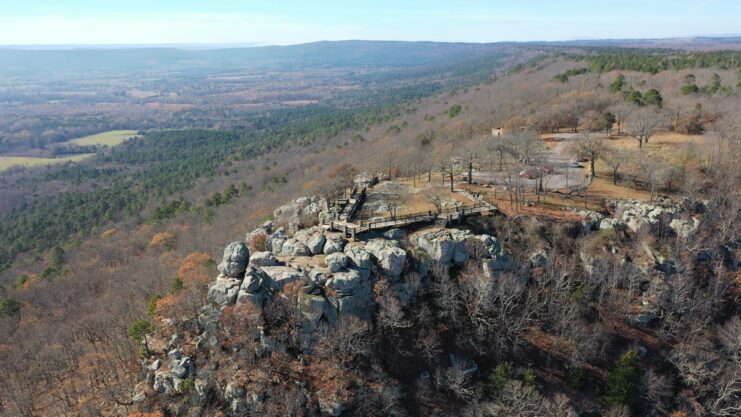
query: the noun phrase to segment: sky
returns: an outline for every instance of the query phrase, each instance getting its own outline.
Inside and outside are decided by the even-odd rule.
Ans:
[[[662,38],[707,35],[741,35],[741,0],[377,0],[125,0],[0,0],[0,45],[116,44],[292,44],[323,40],[365,39],[370,40],[410,40],[483,42],[594,39]]]

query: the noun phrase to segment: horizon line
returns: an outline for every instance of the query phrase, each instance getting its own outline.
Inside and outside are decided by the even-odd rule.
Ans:
[[[425,43],[456,44],[468,44],[477,45],[514,43],[527,44],[550,44],[580,42],[624,42],[649,41],[653,42],[693,40],[702,39],[732,39],[737,38],[741,43],[741,33],[735,34],[687,35],[663,37],[609,38],[576,38],[564,40],[531,40],[527,41],[509,40],[485,41],[445,41],[423,40],[354,39],[318,40],[305,42],[291,43],[249,42],[187,42],[165,43],[89,43],[51,44],[47,43],[31,44],[0,44],[0,49],[91,49],[120,48],[140,48],[144,49],[169,47],[174,48],[199,48],[208,49],[231,48],[253,48],[304,45],[318,43],[365,42]]]

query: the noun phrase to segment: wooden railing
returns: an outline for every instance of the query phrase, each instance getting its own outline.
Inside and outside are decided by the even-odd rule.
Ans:
[[[335,230],[343,231],[347,234],[353,234],[374,230],[425,222],[435,221],[439,218],[443,217],[454,220],[464,216],[489,211],[495,210],[496,207],[484,202],[478,202],[471,205],[463,205],[446,209],[439,212],[435,211],[422,212],[407,214],[399,216],[393,216],[389,218],[369,220],[361,220],[355,223],[347,221],[342,222],[334,220],[330,221],[330,227]]]

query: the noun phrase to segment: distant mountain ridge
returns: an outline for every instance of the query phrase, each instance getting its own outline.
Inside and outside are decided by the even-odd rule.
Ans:
[[[448,63],[464,59],[481,58],[509,50],[515,47],[521,48],[606,46],[611,47],[686,47],[697,49],[732,49],[741,48],[741,36],[722,37],[694,37],[688,38],[621,40],[578,40],[558,42],[530,42],[466,43],[350,40],[344,41],[325,41],[283,46],[219,46],[211,47],[207,45],[139,46],[92,46],[48,47],[0,46],[0,74],[13,76],[51,71],[58,73],[72,73],[134,71],[169,71],[193,70],[217,67],[224,70],[269,67],[281,67],[287,69],[301,68],[307,66],[320,67],[324,66],[385,68],[392,67],[412,67]]]

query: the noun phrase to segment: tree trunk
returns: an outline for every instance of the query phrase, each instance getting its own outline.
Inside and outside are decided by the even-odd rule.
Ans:
[[[613,185],[617,185],[617,176],[618,168],[614,168],[613,173]]]
[[[468,184],[471,185],[472,183],[472,172],[473,168],[472,161],[469,161],[468,172]]]
[[[449,175],[450,185],[450,191],[451,193],[454,192],[453,174],[452,170],[451,170]]]
[[[592,179],[596,177],[595,166],[595,155],[593,155],[590,162],[591,172]]]

